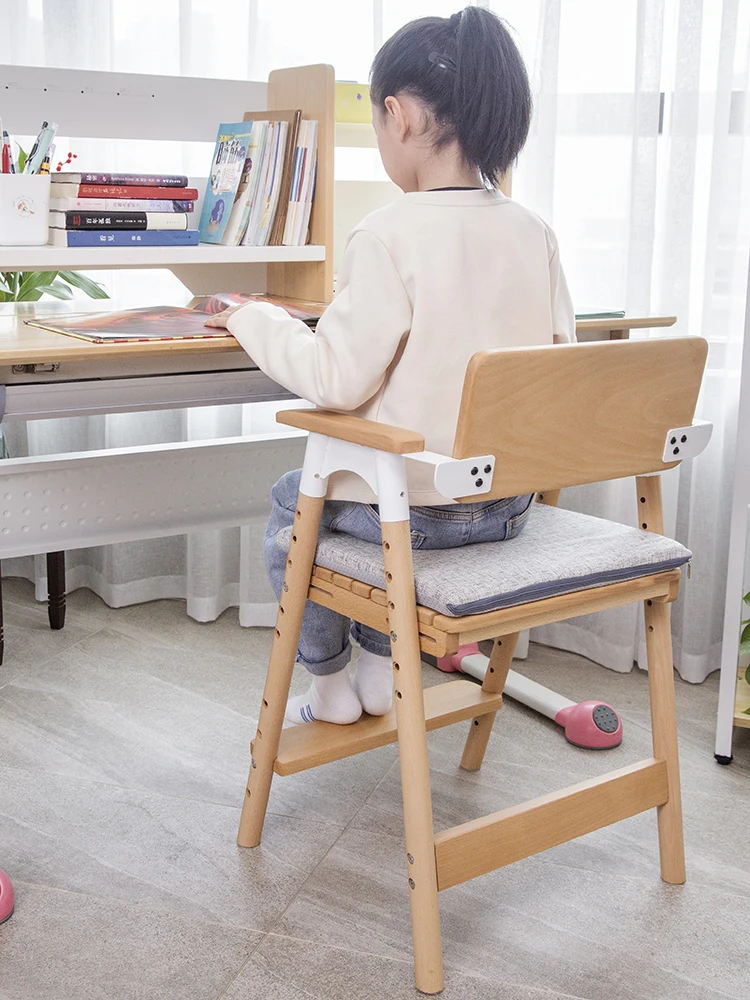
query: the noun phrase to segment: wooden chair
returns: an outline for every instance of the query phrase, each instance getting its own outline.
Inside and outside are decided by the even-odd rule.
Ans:
[[[465,380],[452,459],[425,452],[421,434],[322,410],[282,411],[279,421],[310,431],[267,679],[256,733],[238,840],[246,848],[259,845],[273,773],[288,775],[398,740],[402,778],[407,882],[411,907],[416,986],[430,995],[444,988],[438,901],[439,891],[648,809],[657,808],[662,879],[673,884],[685,881],[669,605],[677,597],[681,563],[691,554],[663,536],[660,473],[703,449],[711,426],[691,425],[708,347],[701,338],[656,341],[599,343],[486,352],[472,357]],[[434,834],[426,732],[457,721],[471,720],[461,766],[472,771],[481,766],[519,631],[526,628],[637,601],[644,601],[654,757],[562,790]],[[632,564],[598,580],[558,581],[558,593],[474,614],[447,614],[416,600],[427,586],[426,571],[442,553],[411,553],[405,462],[405,456],[434,465],[436,487],[444,496],[472,502],[540,491],[548,503],[562,487],[636,475],[639,530],[543,506],[535,507],[525,531],[516,539],[474,547],[476,557],[496,552],[495,565],[522,554],[559,517],[582,532],[620,531],[615,549],[633,548]],[[389,715],[341,727],[317,722],[281,731],[306,598],[390,634],[395,684],[395,707]],[[377,493],[382,525],[382,548],[336,535],[317,541],[329,474],[341,469],[357,471]],[[438,656],[454,653],[460,644],[490,638],[496,640],[483,686],[462,679],[422,690],[420,650]],[[336,554],[348,544],[354,545],[357,565],[363,565],[363,546],[372,551],[375,570],[346,575]],[[552,565],[542,582],[548,592],[559,575]],[[655,549],[648,565],[636,554],[646,546]],[[595,541],[586,556],[596,559],[603,544]],[[453,550],[447,566],[470,550]]]

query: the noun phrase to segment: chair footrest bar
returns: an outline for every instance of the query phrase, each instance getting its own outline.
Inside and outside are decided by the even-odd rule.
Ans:
[[[398,738],[395,707],[383,717],[364,716],[356,723],[344,726],[320,722],[308,723],[283,730],[274,769],[277,774],[285,776],[395,742]],[[426,725],[428,731],[498,710],[503,702],[501,694],[487,694],[475,683],[465,680],[442,683],[424,690]]]
[[[438,833],[435,838],[438,889],[443,890],[667,802],[669,797],[666,761],[652,758],[583,782]]]

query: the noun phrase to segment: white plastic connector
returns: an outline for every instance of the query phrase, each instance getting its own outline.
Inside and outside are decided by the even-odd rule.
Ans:
[[[436,491],[448,499],[471,496],[480,496],[489,492],[491,488],[495,465],[495,457],[491,455],[480,456],[464,459],[457,459],[426,451],[407,454],[404,458],[435,466],[434,483]]]
[[[707,421],[697,420],[690,426],[672,429],[667,432],[662,459],[665,464],[695,457],[704,451],[712,437],[713,424]]]

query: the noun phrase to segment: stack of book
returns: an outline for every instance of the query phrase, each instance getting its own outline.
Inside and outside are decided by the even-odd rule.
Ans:
[[[243,122],[220,125],[200,222],[200,241],[230,246],[303,245],[307,242],[316,171],[318,122],[301,119],[301,110],[247,113]]]
[[[78,247],[109,246],[190,246],[199,243],[198,229],[189,227],[198,195],[197,189],[188,187],[188,178],[183,175],[162,175],[59,172],[52,180],[50,191],[50,243],[57,246]]]

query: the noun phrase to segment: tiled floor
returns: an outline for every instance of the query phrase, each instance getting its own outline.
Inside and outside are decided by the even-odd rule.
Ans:
[[[267,631],[240,629],[232,611],[210,626],[189,621],[180,602],[161,602],[113,612],[85,590],[71,595],[65,631],[52,633],[26,582],[5,581],[7,659],[0,671],[0,865],[14,877],[17,912],[0,930],[0,997],[4,1000],[377,1000],[417,997],[412,985],[408,908],[402,860],[399,774],[393,746],[287,779],[274,785],[263,846],[251,852],[235,847],[235,834],[269,642]],[[447,1000],[715,1000],[750,996],[750,730],[737,736],[734,765],[720,768],[712,757],[716,676],[697,688],[678,682],[689,882],[683,887],[666,886],[658,877],[655,818],[646,814],[441,894]],[[625,745],[599,755],[569,747],[555,727],[508,701],[499,717],[482,772],[472,775],[457,770],[465,724],[430,735],[436,827],[441,828],[649,755],[647,684],[645,674],[616,675],[569,654],[533,646],[523,671],[575,698],[599,696],[619,707],[626,724]],[[435,670],[424,667],[426,684],[443,679]]]

